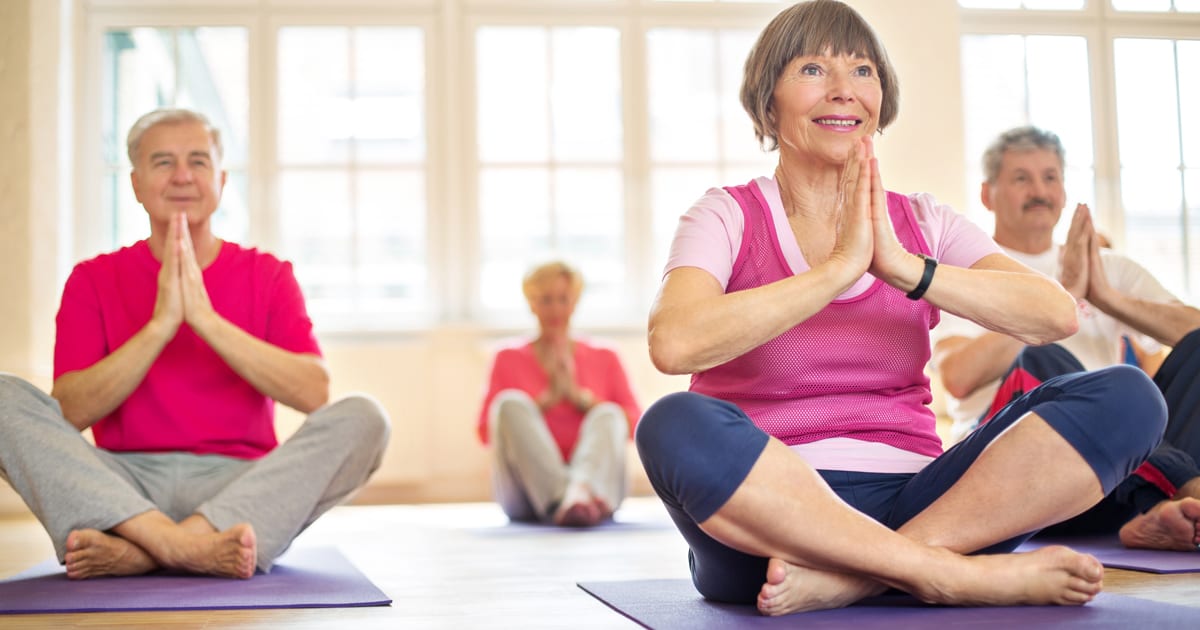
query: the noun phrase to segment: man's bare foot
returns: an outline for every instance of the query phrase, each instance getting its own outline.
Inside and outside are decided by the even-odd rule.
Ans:
[[[1165,550],[1196,551],[1200,542],[1200,500],[1189,496],[1181,499],[1162,501],[1145,513],[1139,515],[1124,525],[1119,532],[1120,541],[1127,547]]]
[[[806,611],[830,609],[847,606],[863,598],[877,594],[886,590],[882,585],[867,579],[844,574],[822,571],[791,564],[781,559],[773,558],[769,561],[766,578],[757,599],[758,610],[764,615],[777,616]]]
[[[925,602],[955,605],[1083,605],[1095,597],[1102,589],[1103,565],[1093,557],[1062,546],[1048,546],[1031,552],[992,555],[960,556],[945,549],[947,564],[936,562],[929,566],[929,579],[917,582],[909,591]]]
[[[151,556],[135,544],[123,538],[110,535],[95,529],[83,529],[70,532],[67,539],[67,551],[65,555],[65,563],[68,579],[85,579],[94,577],[139,575],[155,570],[158,566]]]
[[[564,526],[589,527],[598,524],[602,518],[602,514],[595,502],[595,497],[585,484],[570,484],[567,489],[560,503],[553,516],[553,522],[557,525]]]
[[[248,578],[254,575],[257,560],[256,536],[250,523],[242,523],[220,532],[200,534],[179,530],[179,534],[163,541],[158,558],[164,567],[193,573],[235,578]]]

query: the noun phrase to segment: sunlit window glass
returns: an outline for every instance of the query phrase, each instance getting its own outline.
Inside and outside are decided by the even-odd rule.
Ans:
[[[103,96],[100,104],[103,160],[100,211],[111,218],[111,247],[124,245],[148,236],[146,213],[133,196],[129,180],[130,163],[126,153],[126,134],[140,116],[158,108],[181,107],[202,112],[220,132],[224,153],[222,167],[230,173],[219,208],[212,219],[216,235],[236,241],[244,240],[248,233],[248,184],[246,174],[249,108],[248,99],[248,49],[246,28],[234,27],[143,28],[110,29],[103,34]]]
[[[625,300],[625,189],[622,165],[624,147],[620,63],[620,37],[617,29],[604,27],[512,27],[490,26],[477,29],[476,39],[479,176],[479,300],[487,318],[504,317],[526,309],[520,289],[523,273],[534,264],[550,258],[563,258],[580,267],[589,286],[579,310],[583,320],[600,311],[618,311]]]
[[[965,35],[962,40],[962,63],[968,193],[978,191],[983,180],[982,155],[991,142],[1003,131],[1020,125],[1033,125],[1055,132],[1063,142],[1066,153],[1065,181],[1069,205],[1094,202],[1094,155],[1087,48],[1086,40],[1080,37],[1004,35]],[[977,194],[968,194],[970,219],[991,232],[993,217],[983,206]],[[1057,228],[1064,235],[1070,222],[1062,221]]]
[[[1085,0],[959,0],[959,5],[965,8],[982,9],[1020,9],[1043,10],[1076,10],[1085,8]]]
[[[428,310],[425,119],[424,36],[421,29],[409,27],[321,27],[281,27],[278,39],[279,106],[278,119],[279,203],[278,229],[281,253],[293,261],[317,326],[338,329],[399,325],[394,316]]]
[[[1198,277],[1195,266],[1200,243],[1190,239],[1196,222],[1191,217],[1196,200],[1188,202],[1185,193],[1196,193],[1185,185],[1200,165],[1200,140],[1197,129],[1200,121],[1194,112],[1200,101],[1196,87],[1187,79],[1200,69],[1196,42],[1161,39],[1138,39],[1118,38],[1114,42],[1118,135],[1121,166],[1121,189],[1125,213],[1126,247],[1130,255],[1154,271],[1169,288],[1196,293]]]
[[[1119,11],[1158,12],[1163,12],[1170,11],[1172,7],[1172,0],[1112,0],[1113,8]]]
[[[646,36],[651,173],[651,199],[653,210],[654,249],[653,270],[661,272],[679,218],[709,187],[745,184],[755,176],[772,175],[777,154],[764,152],[756,141],[752,124],[741,104],[739,96],[745,59],[757,36],[756,30],[657,28],[649,30]]]

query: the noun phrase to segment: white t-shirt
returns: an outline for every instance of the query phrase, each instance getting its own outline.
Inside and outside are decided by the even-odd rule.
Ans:
[[[1074,335],[1058,342],[1075,356],[1086,369],[1091,370],[1113,365],[1123,362],[1121,337],[1126,335],[1148,352],[1157,352],[1163,347],[1151,337],[1144,335],[1084,302],[1079,312],[1079,331]],[[1131,259],[1109,250],[1101,250],[1102,261],[1109,284],[1124,294],[1158,302],[1179,301],[1168,291],[1147,271]],[[951,438],[955,442],[974,428],[981,414],[990,406],[1000,383],[998,379],[977,389],[965,398],[959,399],[946,395],[947,412],[954,421]],[[942,339],[957,336],[975,338],[987,330],[968,320],[943,312],[940,323],[931,333],[931,341],[935,344]],[[1056,280],[1059,272],[1061,245],[1056,245],[1042,254],[1028,254],[1003,248],[1010,256],[1035,270]]]

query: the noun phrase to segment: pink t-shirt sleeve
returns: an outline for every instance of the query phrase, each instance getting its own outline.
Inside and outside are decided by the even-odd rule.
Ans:
[[[299,284],[294,275],[292,263],[282,260],[277,269],[271,299],[269,305],[269,317],[266,329],[267,335],[265,340],[271,344],[294,353],[303,353],[321,356],[321,350],[314,334],[312,322],[307,312],[304,298]]]
[[[926,192],[908,195],[918,226],[925,237],[935,258],[941,263],[966,268],[970,267],[987,255],[1003,251],[984,231],[948,205],[938,203],[934,197]]]
[[[723,188],[712,188],[680,217],[671,246],[664,274],[681,267],[696,267],[708,272],[724,287],[728,284],[744,230],[744,217],[738,204]]]
[[[88,368],[106,356],[111,350],[106,345],[103,321],[98,315],[101,309],[96,287],[85,265],[81,263],[75,266],[65,285],[59,310],[56,319],[56,338],[54,350],[53,379],[57,378],[66,373]]]

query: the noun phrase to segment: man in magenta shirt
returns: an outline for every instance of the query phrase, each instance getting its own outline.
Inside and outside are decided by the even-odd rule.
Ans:
[[[226,180],[219,133],[199,114],[185,110],[157,110],[136,121],[127,140],[134,193],[147,212],[151,230],[148,239],[77,264],[66,283],[57,320],[53,390],[49,396],[13,375],[0,375],[0,471],[44,525],[70,578],[139,574],[160,568],[239,578],[266,571],[304,528],[363,484],[380,463],[390,429],[385,411],[368,397],[352,396],[329,405],[329,378],[291,265],[268,254],[219,239],[210,226]],[[311,415],[284,445],[277,444],[273,421],[276,401]],[[79,434],[91,427],[95,448]]]

